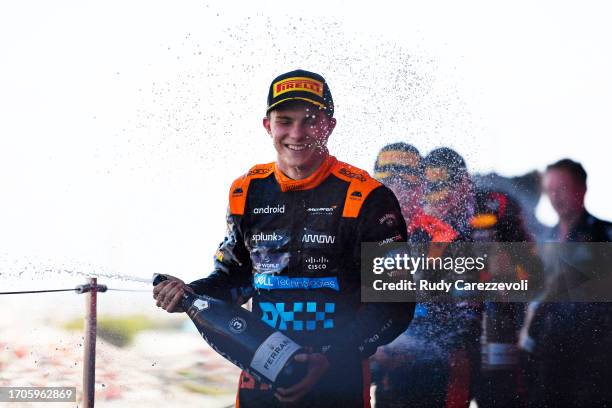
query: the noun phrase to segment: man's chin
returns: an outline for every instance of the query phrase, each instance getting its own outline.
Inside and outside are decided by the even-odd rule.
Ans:
[[[283,157],[283,162],[290,166],[295,168],[308,167],[312,163],[316,162],[321,155],[311,150],[309,151],[293,152]]]
[[[305,166],[310,161],[306,159],[308,158],[297,158],[293,157],[295,158],[286,158],[282,161],[285,165],[286,166],[293,168],[301,168]]]

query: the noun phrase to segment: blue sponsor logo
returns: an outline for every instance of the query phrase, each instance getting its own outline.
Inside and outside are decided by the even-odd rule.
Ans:
[[[330,329],[334,327],[334,320],[329,316],[335,314],[335,303],[299,302],[294,302],[290,311],[287,303],[277,303],[263,302],[259,304],[262,314],[262,320],[274,329],[283,330],[287,330],[290,328],[294,331],[301,331],[305,330],[309,331],[316,330],[317,326],[324,329]],[[296,319],[296,314],[307,319]]]
[[[290,290],[293,289],[305,290],[314,289],[331,289],[336,291],[340,290],[337,277],[322,277],[318,278],[302,277],[296,277],[292,278],[284,276],[278,276],[266,274],[255,274],[253,286],[257,289],[268,289],[266,290],[286,289]]]

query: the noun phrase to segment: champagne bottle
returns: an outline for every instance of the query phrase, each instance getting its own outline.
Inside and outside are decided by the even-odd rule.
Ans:
[[[306,364],[294,361],[293,357],[300,352],[304,352],[303,348],[281,332],[276,331],[245,309],[211,297],[185,292],[181,301],[182,306],[206,342],[216,351],[225,358],[254,377],[258,381],[269,384],[274,388],[281,387],[288,387],[300,381],[306,375]],[[153,279],[154,286],[167,279],[166,275],[154,274]]]

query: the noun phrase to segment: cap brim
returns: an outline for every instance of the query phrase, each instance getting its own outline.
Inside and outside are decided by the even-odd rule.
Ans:
[[[378,180],[384,180],[390,182],[396,180],[400,181],[407,184],[416,185],[421,184],[422,180],[419,176],[412,174],[403,173],[387,171],[374,172],[374,177]]]
[[[289,98],[286,98],[276,102],[267,107],[266,112],[268,112],[279,105],[288,101],[295,100],[302,100],[310,103],[323,109],[327,109],[327,107],[323,104],[317,101],[308,98],[302,97],[293,97]]]

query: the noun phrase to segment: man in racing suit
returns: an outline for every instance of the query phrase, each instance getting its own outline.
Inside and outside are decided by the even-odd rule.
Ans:
[[[296,356],[296,360],[307,363],[307,376],[294,386],[273,391],[244,372],[241,376],[236,404],[241,407],[260,406],[270,407],[293,403],[303,406],[369,406],[369,374],[365,360],[381,345],[389,342],[406,329],[414,310],[414,304],[377,304],[360,302],[360,254],[362,242],[377,242],[382,246],[392,242],[406,240],[406,227],[397,200],[391,191],[369,176],[366,172],[342,162],[330,155],[325,145],[336,123],[333,117],[333,104],[328,86],[320,75],[298,69],[277,77],[270,86],[267,114],[263,122],[277,152],[277,162],[253,166],[246,174],[234,181],[230,189],[226,236],[215,256],[215,269],[209,276],[186,285],[176,278],[154,292],[158,305],[169,311],[179,311],[178,301],[185,290],[241,304],[252,297],[252,311],[269,325],[284,332],[295,341],[308,349],[309,353]]]

